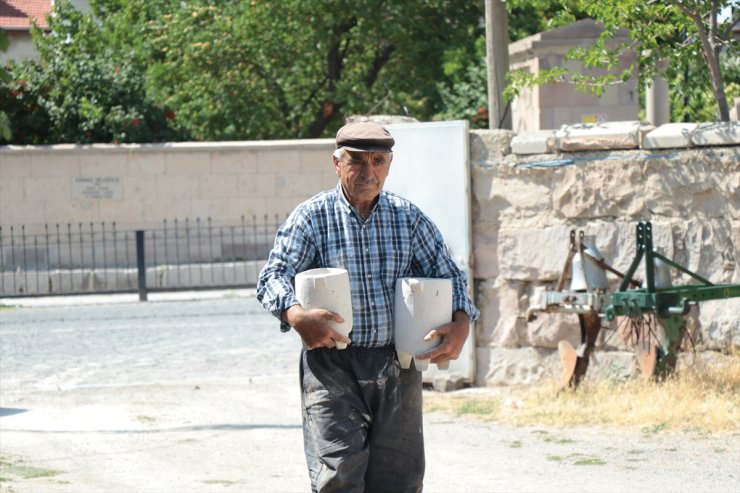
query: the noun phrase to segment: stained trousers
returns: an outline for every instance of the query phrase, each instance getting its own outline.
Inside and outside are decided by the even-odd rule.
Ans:
[[[370,493],[422,492],[425,465],[422,416],[422,388],[421,373],[413,368],[406,370],[401,369],[393,347],[365,348],[350,346],[343,350],[321,348],[302,352],[300,373],[303,415],[304,447],[313,493],[341,492]]]

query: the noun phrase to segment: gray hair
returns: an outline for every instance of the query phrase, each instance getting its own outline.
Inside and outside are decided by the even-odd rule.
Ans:
[[[333,156],[338,160],[341,161],[345,156],[348,152],[344,147],[340,147],[333,152]],[[387,151],[387,152],[391,157],[393,156],[393,152],[391,151]]]

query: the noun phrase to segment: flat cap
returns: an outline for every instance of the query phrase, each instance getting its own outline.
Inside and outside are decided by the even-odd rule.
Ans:
[[[339,129],[336,135],[336,148],[344,148],[351,151],[372,152],[391,152],[392,148],[395,143],[394,139],[385,127],[373,122],[361,121],[348,124]]]

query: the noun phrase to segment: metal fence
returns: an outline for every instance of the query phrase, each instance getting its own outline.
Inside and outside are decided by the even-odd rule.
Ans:
[[[118,230],[116,223],[73,223],[46,225],[42,234],[27,234],[25,226],[0,227],[0,297],[7,297],[73,294],[137,292],[143,280],[148,291],[169,291],[189,289],[212,289],[253,287],[271,249],[275,233],[284,218],[251,216],[234,225],[214,225],[211,218],[163,221],[161,228],[140,231],[138,246],[136,230]],[[137,265],[137,253],[144,262]]]

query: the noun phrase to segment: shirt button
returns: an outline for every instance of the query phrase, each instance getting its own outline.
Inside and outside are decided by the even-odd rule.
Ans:
[[[365,247],[367,248],[364,248],[364,250],[366,253],[369,252],[369,248]]]
[[[373,329],[372,332],[374,334],[378,333],[377,332],[377,329]]]
[[[367,277],[368,279],[372,278],[372,274],[368,274]]]
[[[375,304],[372,300],[370,303],[371,306],[375,306]]]

